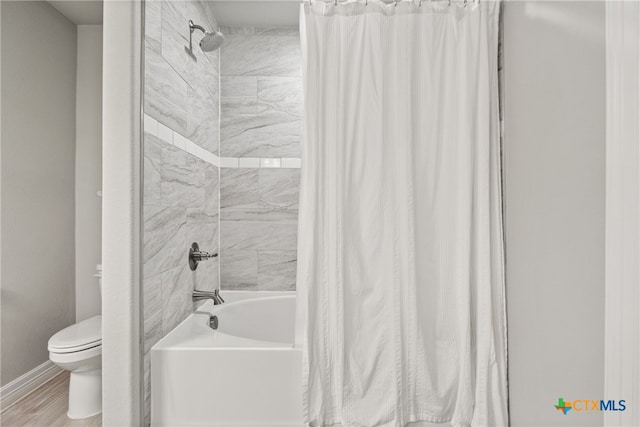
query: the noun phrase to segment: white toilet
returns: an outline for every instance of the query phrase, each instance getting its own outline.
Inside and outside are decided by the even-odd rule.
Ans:
[[[48,343],[49,356],[50,360],[63,369],[70,371],[68,417],[74,419],[86,418],[102,412],[101,361],[102,348],[101,331],[101,314],[69,326],[51,337]],[[98,264],[98,279],[101,292],[101,266]]]

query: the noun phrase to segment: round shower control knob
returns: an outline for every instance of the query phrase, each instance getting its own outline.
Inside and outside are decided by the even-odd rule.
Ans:
[[[198,243],[194,242],[189,250],[188,260],[189,266],[192,271],[195,271],[200,261],[202,261],[219,256],[217,253],[211,253],[204,251],[200,251]]]

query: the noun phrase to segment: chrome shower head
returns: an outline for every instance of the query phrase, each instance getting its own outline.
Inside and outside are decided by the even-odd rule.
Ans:
[[[224,35],[219,31],[209,33],[205,33],[204,37],[200,40],[199,45],[203,52],[211,52],[217,50],[223,44],[224,40]]]
[[[199,45],[203,52],[210,52],[214,51],[219,48],[222,44],[224,40],[224,35],[220,31],[212,32],[207,32],[202,26],[195,24],[190,20],[189,22],[190,36],[188,52],[195,58],[192,51],[192,36],[195,30],[201,31],[204,35],[202,39],[200,40]]]

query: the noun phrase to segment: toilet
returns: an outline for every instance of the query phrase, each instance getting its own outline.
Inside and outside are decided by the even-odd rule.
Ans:
[[[63,369],[70,371],[69,398],[67,416],[72,419],[82,419],[98,414],[102,411],[102,389],[101,366],[102,344],[101,328],[102,316],[98,315],[72,325],[58,332],[49,339],[48,343],[49,357],[51,361]],[[101,289],[101,266],[98,264],[96,276]]]

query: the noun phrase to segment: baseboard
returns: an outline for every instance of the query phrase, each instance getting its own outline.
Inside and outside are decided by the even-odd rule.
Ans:
[[[24,397],[51,379],[63,370],[49,360],[0,388],[0,412]]]

